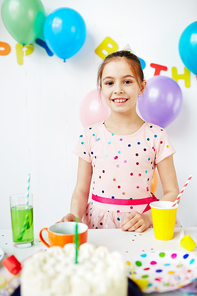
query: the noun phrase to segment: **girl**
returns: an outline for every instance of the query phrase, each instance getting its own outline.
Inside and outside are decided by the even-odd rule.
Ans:
[[[173,162],[173,155],[175,151],[172,146],[165,130],[156,125],[146,122],[139,117],[136,111],[136,107],[138,96],[143,94],[146,84],[140,62],[136,55],[127,50],[123,50],[111,54],[106,57],[99,69],[97,82],[106,102],[111,109],[111,114],[105,122],[95,124],[85,130],[79,137],[78,143],[73,152],[79,156],[77,183],[72,197],[70,213],[63,217],[60,222],[69,221],[73,221],[77,217],[90,228],[120,228],[123,230],[142,232],[152,225],[152,218],[149,203],[158,200],[150,191],[154,171],[157,166],[163,189],[164,194],[161,200],[165,200],[174,201],[179,192],[176,175]],[[90,184],[92,188],[91,201],[88,203]]]

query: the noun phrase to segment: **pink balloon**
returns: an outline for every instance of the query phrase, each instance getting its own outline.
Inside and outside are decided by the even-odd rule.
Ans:
[[[106,103],[101,91],[100,91],[96,89],[88,93],[82,102],[80,109],[80,117],[83,127],[87,127],[96,123],[101,122],[107,119],[110,115],[111,111],[109,107]]]

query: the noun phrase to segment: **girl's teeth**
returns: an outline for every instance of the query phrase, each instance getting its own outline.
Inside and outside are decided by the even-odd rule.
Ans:
[[[122,100],[124,99],[116,99],[118,100],[114,100],[114,102],[118,102],[119,103],[127,101],[125,100],[127,99]]]

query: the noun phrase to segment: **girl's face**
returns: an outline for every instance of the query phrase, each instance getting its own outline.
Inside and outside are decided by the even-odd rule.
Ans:
[[[123,113],[129,111],[136,110],[136,107],[138,96],[142,94],[144,90],[146,85],[146,81],[141,82],[137,82],[136,78],[130,66],[126,61],[122,59],[123,60],[115,60],[105,65],[102,75],[101,86],[102,92],[106,101],[112,112]]]

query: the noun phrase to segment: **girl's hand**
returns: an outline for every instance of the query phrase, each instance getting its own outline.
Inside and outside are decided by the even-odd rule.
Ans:
[[[121,222],[120,226],[123,231],[129,231],[142,232],[146,230],[150,225],[151,224],[147,215],[138,213],[139,212],[133,211]]]
[[[71,213],[69,213],[65,216],[58,222],[56,223],[63,222],[74,222],[76,217],[76,216]]]

